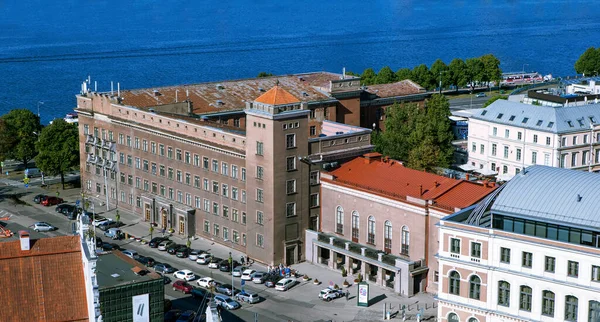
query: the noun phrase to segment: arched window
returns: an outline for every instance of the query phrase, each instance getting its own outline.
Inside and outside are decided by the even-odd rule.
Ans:
[[[460,274],[456,271],[451,271],[449,275],[449,293],[455,295],[459,295],[460,291]]]
[[[546,290],[545,289],[542,293],[542,314],[544,315],[553,317],[554,315],[555,299],[555,295],[553,292]]]
[[[566,296],[565,303],[565,320],[568,321],[577,321],[578,317],[578,298],[574,296]]]
[[[384,251],[387,253],[391,253],[392,239],[392,225],[390,221],[389,220],[384,222]]]
[[[469,282],[469,297],[472,299],[480,300],[481,280],[477,275],[476,275],[474,275],[470,277]]]
[[[459,322],[459,318],[457,314],[455,313],[450,313],[448,316],[448,322]]]
[[[468,322],[480,322],[476,319],[478,318],[472,317],[470,318],[469,318]]]
[[[402,229],[401,244],[401,254],[407,256],[409,256],[410,233],[407,226],[403,226]]]
[[[367,243],[375,245],[375,220],[373,216],[369,216],[368,221],[368,238]]]
[[[532,291],[531,287],[530,287],[522,285],[520,287],[520,296],[519,309],[522,310],[531,312],[532,295]]]
[[[588,322],[595,322],[600,321],[600,302],[592,300],[590,301],[589,302],[589,315]]]
[[[510,283],[509,283],[505,281],[499,281],[498,284],[498,304],[504,306],[510,306]]]
[[[343,234],[343,230],[344,214],[343,208],[340,206],[339,205],[336,209],[336,233],[341,234]]]
[[[359,236],[359,214],[357,211],[353,211],[352,214],[352,237],[354,242],[358,242]]]

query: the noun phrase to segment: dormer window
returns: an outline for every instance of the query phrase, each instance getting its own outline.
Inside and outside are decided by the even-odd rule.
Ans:
[[[542,120],[538,120],[536,124],[536,126],[541,126],[543,122]]]
[[[516,116],[512,115],[511,115],[509,119],[509,121],[513,121],[514,120]]]
[[[497,117],[497,119],[501,119],[503,117],[503,113],[499,113]]]
[[[526,124],[528,122],[529,118],[527,117],[525,117],[524,119],[523,117],[522,124]]]

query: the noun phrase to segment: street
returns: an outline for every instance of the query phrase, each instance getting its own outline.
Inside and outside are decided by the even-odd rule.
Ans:
[[[473,98],[462,98],[452,99],[451,96],[449,101],[450,105],[450,110],[458,110],[476,108],[482,108],[484,103],[488,101],[491,97],[488,96],[484,97],[475,97],[475,94],[471,94]]]

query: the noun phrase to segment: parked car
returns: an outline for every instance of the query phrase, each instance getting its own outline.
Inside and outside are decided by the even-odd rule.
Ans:
[[[134,250],[127,250],[128,249],[120,251],[125,255],[133,259],[135,259],[140,255]]]
[[[48,197],[40,202],[44,206],[51,206],[60,204],[64,202],[65,201],[61,198],[50,196],[52,197]]]
[[[259,302],[259,296],[255,293],[244,291],[242,291],[236,295],[236,299],[243,302],[251,303],[251,304]]]
[[[48,223],[44,222],[36,222],[36,223],[32,225],[33,230],[37,232],[43,231],[45,232],[49,231],[53,231],[57,229],[57,228]]]
[[[167,248],[167,253],[173,255],[174,255],[179,248],[184,247],[186,246],[179,244],[177,244],[173,243],[170,247]]]
[[[97,227],[102,223],[109,220],[109,219],[102,216],[96,215],[94,217],[94,221],[93,219],[92,224],[94,227]]]
[[[279,276],[274,274],[269,274],[271,275],[268,275],[264,282],[265,286],[270,288],[275,287],[276,283],[283,278]]]
[[[252,276],[256,271],[252,269],[246,269],[242,274],[241,279],[244,280],[248,281],[252,280]]]
[[[104,236],[107,237],[108,237],[114,240],[121,239],[123,236],[123,234],[119,228],[109,228],[104,232]]]
[[[199,264],[209,264],[212,258],[212,254],[209,253],[206,253],[198,255],[198,257],[196,261]]]
[[[186,258],[189,256],[190,250],[191,249],[186,246],[179,247],[181,248],[176,249],[175,254],[178,258]]]
[[[100,230],[105,231],[111,228],[118,228],[118,226],[119,226],[117,222],[112,220],[107,220],[109,221],[105,221],[99,224],[98,227]]]
[[[103,241],[100,237],[96,237],[95,239],[96,243],[96,247],[100,247],[102,245]]]
[[[173,273],[174,277],[180,279],[187,280],[185,281],[190,281],[196,279],[196,275],[191,271],[186,269],[182,270],[180,270]]]
[[[35,196],[34,195],[33,201],[34,203],[39,204],[45,199],[49,196],[43,194],[39,194]]]
[[[195,249],[191,249],[189,253],[188,258],[189,259],[193,261],[197,261],[199,255],[206,253],[204,252],[206,251]]]
[[[214,299],[215,303],[219,306],[226,309],[231,310],[236,309],[241,307],[241,305],[236,301],[232,299],[228,296],[220,295],[218,295],[214,297]]]
[[[232,289],[234,293],[238,293],[240,291],[238,290],[233,288],[234,287],[230,284],[223,284],[215,286],[215,291],[219,293],[224,294],[231,296],[235,295],[236,294],[232,294]]]
[[[174,291],[180,291],[186,294],[190,294],[193,289],[192,285],[182,280],[178,280],[174,282],[173,282],[172,286]]]
[[[189,322],[193,321],[196,315],[196,312],[191,310],[187,310],[180,315],[176,321],[177,322]]]
[[[66,214],[76,209],[76,206],[74,205],[63,203],[64,204],[59,204],[55,209],[55,211],[62,214]]]
[[[331,288],[327,288],[322,290],[321,290],[318,296],[321,299],[326,301],[330,301],[334,299],[342,297],[345,295],[344,291],[340,290],[336,290]]]
[[[267,273],[262,271],[258,271],[260,272],[255,272],[252,276],[252,282],[254,282],[256,284],[262,284],[266,281],[267,277]]]
[[[157,248],[162,241],[168,240],[168,237],[153,237],[149,243],[149,246],[152,248]]]
[[[173,241],[167,240],[163,240],[165,241],[160,242],[158,246],[158,250],[161,251],[166,251],[167,249],[168,248],[175,244]]]
[[[212,257],[209,264],[208,263],[208,268],[216,269],[219,267],[219,263],[223,260],[220,258],[216,257]]]
[[[275,288],[276,290],[281,291],[286,291],[290,288],[295,285],[296,281],[295,279],[291,278],[283,278],[283,279],[276,283]]]
[[[155,271],[161,273],[166,274],[176,272],[174,271],[178,271],[168,263],[156,263],[153,267]]]
[[[198,278],[197,285],[201,287],[207,288],[211,287],[209,286],[214,283],[214,279],[210,277],[204,277],[199,279]]]
[[[211,297],[211,293],[204,289],[200,288],[193,288],[192,292],[191,293],[192,297],[196,299],[210,298]]]
[[[247,268],[244,266],[236,266],[232,271],[232,275],[235,277],[241,277],[244,270],[245,271]]]
[[[221,261],[219,265],[219,270],[225,272],[230,272],[232,271],[232,267],[234,268],[241,265],[240,264],[240,263],[234,260],[233,260],[231,264],[230,264],[228,259],[225,259]]]
[[[165,275],[163,275],[159,273],[159,276],[160,274],[163,278],[163,281],[166,286],[168,284],[171,283],[171,278]]]
[[[175,309],[167,311],[164,316],[164,321],[167,322],[176,322],[176,321],[182,313],[182,311],[178,309]]]
[[[103,251],[110,251],[115,250],[114,245],[106,242],[103,242],[100,247]]]
[[[478,94],[477,92],[476,97],[480,98],[481,97],[486,97],[486,94],[482,92],[479,93]]]
[[[138,262],[148,267],[152,267],[155,265],[156,261],[151,257],[143,256],[139,255],[136,259]]]

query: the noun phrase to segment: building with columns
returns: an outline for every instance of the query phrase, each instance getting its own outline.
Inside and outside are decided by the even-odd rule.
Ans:
[[[600,178],[597,174],[537,165],[527,168],[476,205],[457,212],[442,219],[439,225],[440,242],[438,255],[440,278],[438,317],[441,321],[456,322],[535,321],[600,321],[600,223],[597,212],[599,206],[598,189]]]
[[[475,203],[497,188],[492,184],[458,180],[407,168],[397,161],[382,157],[380,153],[370,153],[347,162],[333,171],[321,173],[321,225],[318,231],[306,230],[306,257],[308,261],[339,270],[343,267],[351,275],[361,274],[365,280],[390,289],[403,295],[410,296],[420,292],[436,292],[438,283],[437,258],[438,245],[437,224],[441,218]]]

